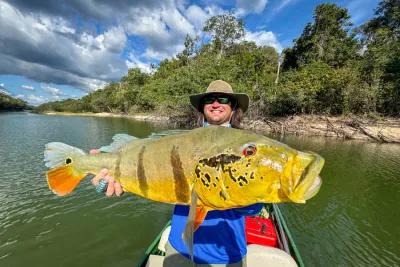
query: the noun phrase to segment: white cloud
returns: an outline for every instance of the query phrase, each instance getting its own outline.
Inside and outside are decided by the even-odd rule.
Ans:
[[[282,46],[277,39],[273,32],[269,31],[260,31],[254,32],[246,31],[245,35],[244,40],[251,41],[255,42],[258,46],[270,46],[275,48],[278,52],[280,54],[282,50]]]
[[[28,90],[34,90],[34,87],[29,85],[22,85],[21,88]]]
[[[130,59],[126,60],[126,64],[128,68],[138,68],[142,71],[146,73],[150,73],[153,71],[150,64],[149,63],[145,63],[137,58],[133,53],[129,53],[128,58]]]
[[[2,83],[1,82],[0,87],[4,87],[4,83]]]
[[[268,0],[236,0],[236,10],[235,14],[238,16],[244,16],[248,14],[253,13],[259,14],[260,13],[264,10]]]
[[[196,32],[194,25],[179,11],[175,5],[168,6],[164,6],[154,9],[138,9],[132,10],[128,21],[123,24],[128,34],[143,37],[148,43],[146,50],[145,56],[150,59],[162,60],[162,59],[174,56],[182,49],[182,45],[185,37],[188,34],[193,36]]]
[[[299,0],[281,0],[277,6],[273,9],[273,13],[277,13],[279,12],[287,6],[294,3],[298,1]]]
[[[31,94],[27,96],[22,100],[24,100],[26,101],[30,104],[36,106],[49,101],[48,99],[42,96],[38,96]]]
[[[65,95],[65,93],[64,93],[59,89],[54,87],[48,86],[50,85],[41,84],[41,89],[46,92],[52,95],[52,96],[56,96]]]
[[[24,100],[25,96],[24,94],[19,94],[14,97]]]
[[[60,18],[54,18],[41,14],[24,13],[7,3],[0,1],[0,73],[22,75],[38,81],[75,85],[85,90],[92,90],[91,80],[98,84],[118,79],[127,71],[126,66],[121,54],[126,44],[126,36],[124,30],[120,27],[110,27],[102,34],[96,34],[89,32],[83,32],[79,33],[69,26],[68,22]],[[50,69],[51,71],[37,75],[36,69]]]
[[[198,6],[196,5],[190,5],[185,12],[185,15],[188,20],[194,25],[196,29],[201,30],[204,25],[205,21],[210,17],[210,14],[205,11]]]

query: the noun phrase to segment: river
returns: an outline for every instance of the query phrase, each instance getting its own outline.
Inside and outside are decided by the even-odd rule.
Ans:
[[[122,118],[107,118],[68,116],[50,116],[13,112],[0,114],[0,266],[134,266],[150,243],[170,216],[172,209],[170,205],[152,202],[129,194],[119,197],[108,198],[96,193],[88,180],[83,182],[71,196],[63,198],[53,195],[48,189],[44,174],[43,151],[45,143],[59,141],[87,150],[110,143],[111,137],[117,133],[126,133],[142,138],[163,128]],[[305,205],[289,204],[282,205],[282,209],[307,266],[400,266],[400,220],[398,204],[400,200],[400,145],[372,143],[308,137],[287,136],[280,140],[298,149],[315,151],[327,159],[322,173],[323,185],[319,194]]]

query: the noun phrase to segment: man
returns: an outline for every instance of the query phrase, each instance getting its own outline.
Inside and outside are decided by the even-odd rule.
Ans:
[[[193,259],[197,266],[246,266],[245,261],[245,256],[247,252],[246,247],[244,216],[257,214],[262,208],[262,204],[257,204],[248,207],[221,211],[216,210],[208,212],[204,221],[196,231],[194,235]],[[231,86],[227,83],[221,80],[217,80],[210,83],[205,93],[190,96],[190,103],[201,113],[200,120],[203,127],[207,127],[209,124],[230,127],[239,128],[243,113],[247,110],[249,102],[249,98],[246,94],[234,93]],[[171,225],[171,231],[166,248],[167,252],[163,266],[193,266],[186,245],[183,241],[182,236],[186,223],[189,210],[188,206],[180,205],[176,205],[173,213]],[[106,192],[106,196],[117,195],[121,195],[123,190],[120,184],[114,181],[112,177],[108,175],[107,170],[102,170],[91,182],[97,187],[100,180],[104,180],[108,182],[108,186]]]

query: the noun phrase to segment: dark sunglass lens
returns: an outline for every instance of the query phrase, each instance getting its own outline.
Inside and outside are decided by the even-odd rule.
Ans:
[[[227,104],[231,102],[229,98],[227,97],[220,97],[216,100],[221,104]]]
[[[215,100],[215,98],[211,97],[207,97],[203,99],[203,103],[206,104],[212,104]]]

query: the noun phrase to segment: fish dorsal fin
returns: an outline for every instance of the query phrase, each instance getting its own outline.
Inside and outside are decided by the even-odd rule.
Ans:
[[[152,139],[156,139],[167,136],[183,133],[191,131],[189,130],[183,130],[175,129],[173,130],[167,130],[155,133],[152,133],[148,138]]]
[[[102,146],[99,150],[102,152],[110,153],[111,152],[115,152],[121,148],[123,146],[138,138],[127,134],[116,134],[112,137],[113,141],[110,145],[106,146]]]
[[[193,261],[193,243],[194,233],[199,227],[204,220],[206,216],[209,209],[208,207],[204,206],[199,206],[197,205],[198,201],[198,197],[196,192],[192,189],[191,199],[191,203],[187,221],[183,235],[183,239],[188,249],[191,260]]]

